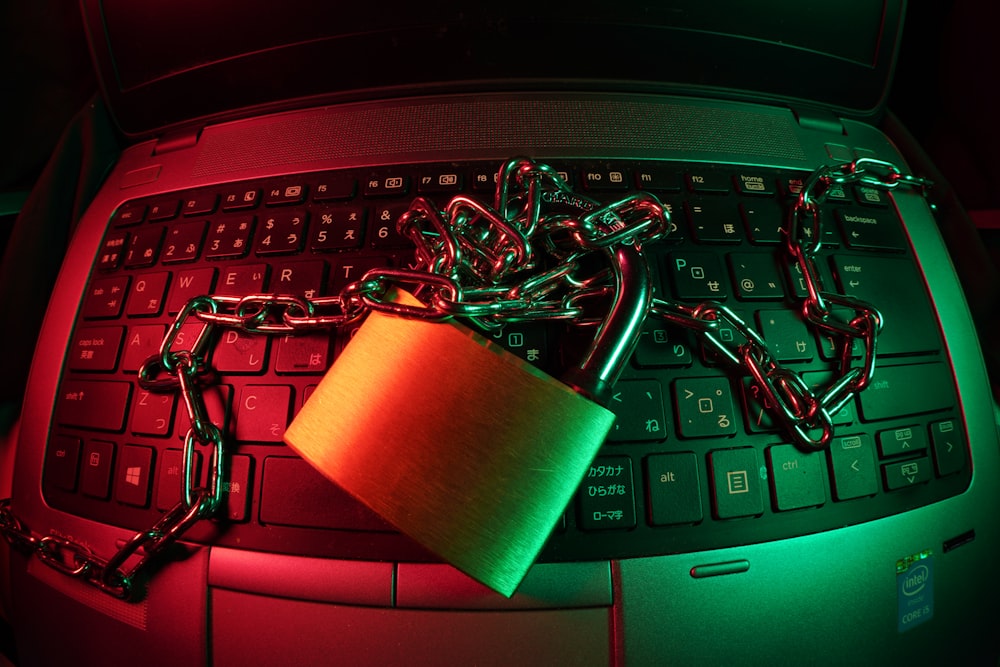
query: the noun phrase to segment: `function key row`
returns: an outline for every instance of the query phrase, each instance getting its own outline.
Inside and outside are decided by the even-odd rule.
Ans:
[[[291,206],[314,202],[348,201],[360,196],[367,198],[399,197],[417,194],[456,194],[465,190],[492,192],[496,187],[497,172],[491,167],[485,168],[427,165],[419,173],[388,170],[363,174],[351,172],[330,172],[283,178],[276,182],[232,184],[220,188],[128,202],[119,207],[112,218],[112,226],[123,227],[147,221],[153,222],[225,212],[253,210],[260,206],[271,207]],[[788,175],[780,177],[750,168],[725,170],[650,162],[646,164],[630,165],[607,163],[564,166],[556,165],[556,169],[571,186],[595,193],[614,193],[635,189],[661,193],[683,193],[718,195],[734,192],[741,195],[770,197],[778,194],[787,199],[797,197],[803,187],[805,175]],[[850,190],[835,185],[827,193],[827,201],[842,203],[856,202],[867,206],[884,207],[889,204],[885,192],[860,185]]]

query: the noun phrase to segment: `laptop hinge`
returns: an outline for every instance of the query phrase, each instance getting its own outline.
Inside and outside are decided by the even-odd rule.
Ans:
[[[792,110],[801,128],[839,134],[846,134],[846,132],[841,119],[830,111],[822,109],[806,107],[793,107]]]
[[[173,132],[166,134],[158,139],[153,152],[154,155],[160,155],[167,153],[190,148],[196,145],[200,136],[200,129]]]

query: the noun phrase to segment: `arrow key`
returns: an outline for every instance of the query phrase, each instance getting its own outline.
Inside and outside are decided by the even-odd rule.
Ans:
[[[834,437],[828,449],[830,468],[833,474],[833,485],[834,497],[837,501],[841,501],[873,495],[878,491],[877,469],[875,463],[874,449],[869,434]]]
[[[930,465],[930,460],[927,456],[916,459],[883,465],[882,469],[886,490],[891,491],[907,488],[928,482],[931,478]]]
[[[877,432],[877,436],[880,456],[884,458],[925,451],[928,446],[927,437],[923,430],[917,427],[902,427],[904,428],[889,429]]]
[[[965,467],[968,453],[968,447],[963,430],[957,420],[952,419],[933,423],[930,428],[935,462],[938,475],[943,476],[959,472]]]

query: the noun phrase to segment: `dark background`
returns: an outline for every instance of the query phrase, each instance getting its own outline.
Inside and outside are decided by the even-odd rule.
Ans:
[[[954,186],[966,208],[974,211],[1000,209],[1000,41],[994,31],[1000,20],[1000,7],[971,0],[910,3],[895,83],[888,106],[907,125]],[[0,2],[0,92],[0,193],[29,190],[55,145],[63,127],[97,89],[77,5],[69,0],[36,0],[32,2]]]
[[[980,229],[971,231],[970,241],[982,241],[991,253],[989,271],[994,271],[1000,257],[1000,40],[995,31],[1000,22],[1000,5],[972,0],[910,2],[895,81],[889,100],[889,109],[904,123],[943,174]],[[64,127],[98,90],[77,5],[73,0],[0,1],[0,251],[5,245],[16,218],[3,214],[20,201],[37,180]],[[0,656],[15,657],[8,630],[0,618]],[[1000,286],[986,285],[989,311],[998,310],[994,296]],[[46,288],[39,286],[33,298],[44,304]],[[15,313],[2,313],[5,326],[17,321]],[[994,348],[983,337],[988,357]],[[24,351],[4,349],[0,354],[18,354]],[[179,36],[178,48],[183,48],[183,36]],[[7,421],[0,413],[0,426]]]

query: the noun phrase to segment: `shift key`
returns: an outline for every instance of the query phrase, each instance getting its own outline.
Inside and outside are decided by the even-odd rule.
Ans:
[[[871,384],[859,395],[862,415],[867,422],[907,415],[914,415],[951,408],[955,404],[951,373],[945,363],[934,363],[898,366],[880,366],[876,368]]]
[[[132,386],[130,382],[74,380],[67,380],[62,385],[59,391],[56,410],[57,420],[61,425],[104,431],[119,432],[123,430],[126,413]]]

